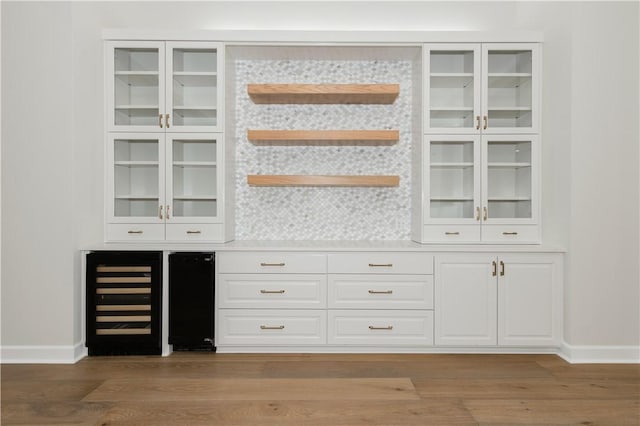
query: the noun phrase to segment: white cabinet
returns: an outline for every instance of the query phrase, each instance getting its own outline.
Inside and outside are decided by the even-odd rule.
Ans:
[[[176,132],[222,132],[222,107],[223,103],[222,78],[222,45],[218,43],[202,42],[120,41],[107,43],[106,53],[107,73],[107,131]]]
[[[562,286],[561,270],[562,265],[560,256],[537,254],[506,255],[478,254],[441,255],[436,258],[435,281],[435,345],[450,346],[558,346],[560,341]]]
[[[538,44],[508,43],[500,44],[494,43],[448,44],[426,44],[424,51],[425,89],[425,133],[448,134],[503,134],[538,133],[539,129],[540,57]]]
[[[398,346],[407,345],[422,347],[433,345],[433,255],[426,253],[411,253],[375,252],[357,253],[328,254],[328,340],[329,344]]]
[[[423,186],[424,200],[423,216],[424,222],[422,242],[490,242],[535,243],[539,241],[540,146],[537,135],[425,135],[423,152],[425,168]]]
[[[217,164],[221,155],[221,134],[211,133],[162,133],[114,132],[108,134],[107,153],[107,240],[114,241],[149,240],[194,241],[221,241],[225,239],[221,206],[224,195],[222,168]]]
[[[327,278],[326,274],[327,254],[321,253],[266,252],[217,252],[216,321],[216,345],[223,348],[227,346],[286,346],[325,345],[327,337]]]

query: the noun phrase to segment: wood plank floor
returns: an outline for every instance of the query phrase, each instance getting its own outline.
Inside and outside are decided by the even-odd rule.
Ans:
[[[167,357],[88,357],[74,365],[1,365],[1,425],[29,424],[102,425],[466,425],[526,424],[549,425],[640,425],[640,365],[570,365],[554,355],[401,355],[376,354],[223,354],[180,352]]]

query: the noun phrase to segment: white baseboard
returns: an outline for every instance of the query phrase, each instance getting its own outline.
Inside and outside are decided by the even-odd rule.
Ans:
[[[631,364],[640,363],[640,346],[635,346],[631,345],[625,346],[606,346],[584,345],[571,345],[564,342],[558,355],[570,363],[578,364],[581,363],[608,363]]]
[[[0,362],[4,364],[73,364],[87,355],[87,350],[82,342],[74,345],[52,345],[48,346],[34,345],[4,345],[0,347]]]

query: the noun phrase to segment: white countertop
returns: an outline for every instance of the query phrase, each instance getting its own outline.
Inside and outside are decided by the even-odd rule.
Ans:
[[[152,251],[156,250],[169,251],[326,251],[346,252],[353,251],[396,251],[419,252],[517,252],[540,253],[562,253],[567,251],[561,247],[539,244],[422,244],[406,240],[390,241],[262,241],[244,240],[246,241],[233,241],[226,243],[173,243],[169,242],[129,243],[98,243],[85,246],[80,250],[95,251],[102,250],[125,251]]]

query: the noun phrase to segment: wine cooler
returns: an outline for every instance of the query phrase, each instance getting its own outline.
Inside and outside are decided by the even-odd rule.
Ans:
[[[131,252],[98,251],[87,254],[86,301],[86,343],[89,355],[161,354],[161,314],[162,252]]]

